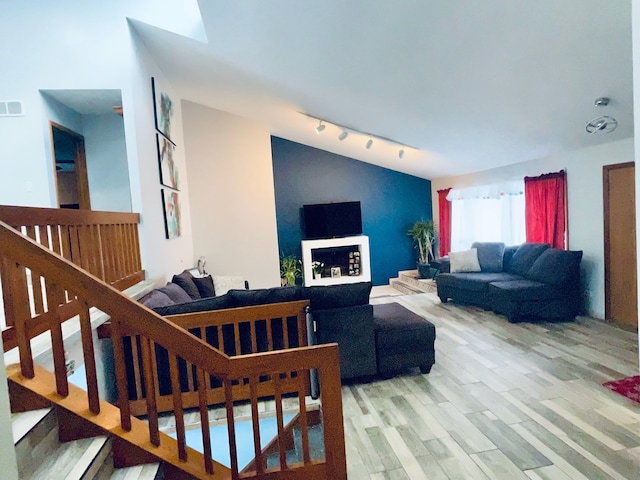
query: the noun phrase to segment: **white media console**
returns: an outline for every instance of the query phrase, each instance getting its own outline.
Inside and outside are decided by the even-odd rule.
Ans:
[[[330,285],[371,281],[370,257],[369,248],[369,238],[363,235],[348,237],[302,241],[302,255],[304,279],[305,286],[324,285]],[[315,260],[324,264],[321,273],[314,276],[312,264]]]

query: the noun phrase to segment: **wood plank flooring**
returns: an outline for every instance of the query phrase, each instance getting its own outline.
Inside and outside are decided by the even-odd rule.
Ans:
[[[505,318],[477,308],[441,303],[434,294],[423,294],[372,298],[371,303],[398,302],[437,325],[436,363],[429,375],[421,375],[416,368],[388,380],[375,380],[343,386],[343,399],[349,480],[418,479],[438,480],[471,479],[534,479],[555,480],[640,479],[640,405],[602,387],[602,382],[638,374],[638,335],[584,316],[571,323],[509,324]]]

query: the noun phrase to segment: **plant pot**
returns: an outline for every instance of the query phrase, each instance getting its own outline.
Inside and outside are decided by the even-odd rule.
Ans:
[[[430,266],[430,264],[417,262],[416,264],[420,279],[431,279],[434,277],[437,270]]]

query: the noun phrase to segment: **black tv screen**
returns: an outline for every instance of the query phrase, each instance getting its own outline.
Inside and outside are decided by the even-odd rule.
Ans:
[[[312,204],[303,206],[304,231],[306,239],[316,239],[342,237],[362,234],[361,206],[359,201],[354,201],[350,202],[345,202],[321,204]]]

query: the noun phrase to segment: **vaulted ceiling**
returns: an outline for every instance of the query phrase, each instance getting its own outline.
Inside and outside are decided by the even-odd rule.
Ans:
[[[205,35],[183,36],[131,19],[131,26],[182,98],[237,114],[269,125],[273,135],[429,179],[461,174],[544,157],[633,136],[631,0],[494,0],[481,2],[470,0],[397,0],[251,1],[199,0]],[[617,118],[618,126],[612,133],[586,133],[585,123],[603,114]],[[604,96],[611,99],[607,107],[594,107],[594,99]],[[336,124],[347,127],[350,134],[343,142],[337,139],[342,130]],[[315,133],[319,118],[328,123],[321,135]],[[369,137],[354,132],[374,134],[371,150],[364,147]],[[403,144],[407,153],[400,159],[398,153]]]

